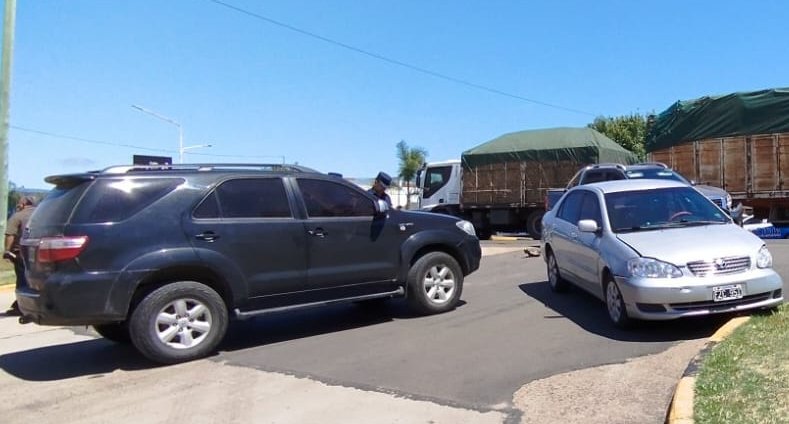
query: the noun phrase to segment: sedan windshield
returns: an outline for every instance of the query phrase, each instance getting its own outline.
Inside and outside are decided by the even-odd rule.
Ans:
[[[606,193],[605,199],[609,222],[613,232],[622,232],[639,231],[699,225],[721,224],[730,222],[730,218],[705,197],[690,187],[677,187],[660,189]]]

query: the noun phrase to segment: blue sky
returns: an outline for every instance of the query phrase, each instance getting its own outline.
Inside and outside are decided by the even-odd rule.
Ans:
[[[178,157],[178,132],[175,126],[132,108],[133,103],[181,123],[185,147],[210,143],[213,147],[187,150],[184,162],[296,162],[325,172],[334,171],[349,177],[372,177],[380,170],[397,174],[396,144],[400,141],[427,149],[429,162],[460,157],[461,152],[503,134],[526,129],[587,125],[598,115],[611,116],[662,111],[676,101],[717,94],[789,86],[786,24],[789,9],[783,1],[594,1],[298,1],[196,0],[100,1],[96,0],[18,0],[10,103],[9,180],[26,188],[49,188],[44,176],[98,169],[111,165],[130,163],[134,153]],[[415,71],[274,24],[261,17],[414,67],[510,94],[497,94]]]

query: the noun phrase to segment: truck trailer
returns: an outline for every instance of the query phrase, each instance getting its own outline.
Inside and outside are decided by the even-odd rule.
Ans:
[[[648,160],[663,162],[697,183],[718,186],[729,192],[735,204],[740,203],[752,209],[754,217],[767,219],[776,225],[789,225],[789,140],[789,88],[777,88],[750,92],[742,92],[677,102],[656,117],[650,127],[646,143]]]
[[[463,152],[460,159],[426,164],[418,173],[417,186],[421,189],[419,205],[420,210],[454,215],[472,222],[480,239],[488,239],[495,232],[526,232],[535,240],[541,237],[541,220],[544,213],[547,190],[564,186],[581,167],[602,162],[635,163],[638,157],[604,135],[590,128],[553,128],[517,132],[506,134]]]

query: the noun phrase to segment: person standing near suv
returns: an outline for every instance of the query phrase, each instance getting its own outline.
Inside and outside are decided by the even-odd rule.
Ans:
[[[386,193],[386,190],[391,184],[392,179],[387,173],[383,172],[379,172],[374,182],[372,187],[368,191],[372,194],[377,198],[383,200],[387,203],[389,207],[392,207],[391,197]]]
[[[29,196],[24,196],[19,199],[16,207],[17,211],[8,219],[5,235],[5,251],[2,257],[13,263],[16,276],[16,289],[19,289],[25,285],[25,272],[23,260],[19,254],[19,241],[35,208],[33,198]],[[20,315],[18,304],[15,300],[10,308],[6,311],[6,315]]]

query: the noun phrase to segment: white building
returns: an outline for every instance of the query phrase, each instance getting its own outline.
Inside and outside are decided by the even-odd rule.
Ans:
[[[393,179],[391,186],[386,190],[392,201],[392,206],[395,208],[406,208],[407,204],[407,194],[405,185],[402,179]],[[365,190],[369,190],[372,186],[375,178],[347,178],[345,179],[359,186]],[[418,194],[414,193],[411,196],[411,209],[417,209]],[[414,182],[411,182],[411,191],[415,192]]]

